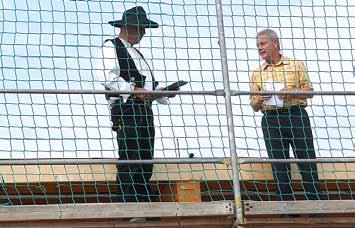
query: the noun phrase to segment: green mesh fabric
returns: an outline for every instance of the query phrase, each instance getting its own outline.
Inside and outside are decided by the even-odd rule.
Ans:
[[[232,96],[233,110],[226,110],[224,93],[213,94],[215,90],[223,90],[222,63],[217,22],[216,4],[213,0],[141,1],[67,1],[25,0],[17,1],[3,0],[0,5],[0,116],[0,159],[20,160],[61,159],[107,159],[118,160],[119,156],[116,132],[112,131],[108,103],[105,99],[103,81],[96,76],[98,71],[111,70],[99,68],[98,64],[102,59],[99,54],[104,41],[115,37],[121,30],[110,25],[108,21],[120,20],[124,11],[136,6],[142,6],[148,18],[159,24],[159,28],[146,29],[146,33],[140,43],[135,46],[144,56],[156,80],[164,87],[181,79],[189,83],[179,89],[184,94],[171,98],[168,106],[152,102],[155,136],[148,130],[153,125],[132,127],[131,140],[140,141],[136,133],[143,130],[151,133],[143,137],[154,138],[154,159],[186,159],[191,161],[205,158],[218,159],[230,158],[233,152],[240,158],[268,158],[261,123],[263,114],[254,112],[250,106],[248,94]],[[256,44],[257,31],[267,28],[274,29],[279,35],[282,53],[304,62],[315,91],[353,91],[355,80],[353,74],[355,6],[351,1],[285,1],[281,0],[265,1],[226,1],[222,2],[229,82],[231,90],[249,92],[249,81],[252,73],[261,63]],[[65,203],[118,202],[117,190],[123,185],[116,181],[117,170],[115,164],[83,164],[57,165],[53,164],[12,165],[0,164],[0,205]],[[349,95],[316,96],[308,102],[307,110],[313,135],[314,152],[317,158],[346,158],[354,155],[354,99]],[[155,164],[150,181],[138,187],[147,189],[150,185],[150,201],[169,201],[176,200],[175,184],[180,180],[198,182],[202,201],[233,199],[231,167],[238,164],[218,162],[191,164],[187,160],[186,164]],[[241,180],[242,200],[276,200],[278,187],[273,178],[270,165],[253,164],[239,165]],[[335,199],[353,199],[352,189],[353,169],[351,164],[330,164],[318,164],[317,172],[312,168],[313,175],[319,177],[319,196]],[[292,166],[292,191],[288,198],[307,199],[310,188],[305,188],[297,166]],[[142,175],[143,164],[139,164],[137,169],[127,168],[129,175]],[[235,141],[228,141],[228,127],[235,130]],[[227,115],[231,111],[235,126],[227,126]],[[291,126],[281,126],[279,130],[288,128],[303,131],[303,125]],[[230,151],[230,143],[235,143],[237,151]],[[287,153],[279,148],[274,148],[276,154]],[[138,198],[138,194],[133,189],[131,197]],[[289,143],[291,157],[295,156]],[[137,153],[145,149],[138,147]],[[292,116],[282,116],[286,120]]]

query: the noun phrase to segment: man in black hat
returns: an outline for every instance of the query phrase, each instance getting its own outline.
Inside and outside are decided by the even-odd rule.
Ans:
[[[143,8],[139,6],[125,11],[121,20],[107,22],[113,26],[120,28],[120,34],[114,39],[110,40],[106,40],[99,54],[98,78],[107,90],[122,91],[152,91],[157,89],[157,83],[154,79],[151,69],[143,56],[133,45],[138,44],[145,34],[145,28],[158,28],[159,25],[155,22],[148,19]],[[126,94],[122,94],[118,97],[107,97],[110,103],[111,113],[111,118],[113,125],[113,130],[117,132],[117,137],[119,149],[119,160],[148,160],[153,159],[154,149],[154,138],[155,134],[152,107],[153,95],[145,93],[132,95]],[[118,170],[117,177],[119,202],[151,202],[151,189],[148,182],[152,175],[153,168],[153,164],[120,164],[116,166]],[[165,104],[169,103],[167,97],[158,97],[157,102]]]

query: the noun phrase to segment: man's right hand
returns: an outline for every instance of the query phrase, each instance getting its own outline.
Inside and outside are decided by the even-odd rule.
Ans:
[[[262,103],[266,100],[271,98],[271,95],[254,95],[251,100],[251,103],[250,103],[254,111],[256,112],[262,109]]]
[[[153,99],[153,94],[144,93],[144,94],[137,93],[136,95],[135,93],[136,98],[137,98],[144,101],[152,101]],[[148,92],[148,90],[138,87],[134,87],[134,91],[138,92],[140,91],[144,92]]]
[[[260,105],[266,100],[270,99],[272,96],[273,95],[257,95],[255,96],[254,97],[254,101],[255,103]]]

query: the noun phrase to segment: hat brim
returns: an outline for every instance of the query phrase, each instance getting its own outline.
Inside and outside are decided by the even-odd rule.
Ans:
[[[159,26],[159,24],[151,20],[147,19],[140,23],[134,23],[127,21],[121,20],[109,21],[108,23],[113,26],[116,27],[134,26],[138,27],[151,28],[158,28]]]

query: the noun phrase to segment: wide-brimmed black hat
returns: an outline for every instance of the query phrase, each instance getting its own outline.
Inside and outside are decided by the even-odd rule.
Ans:
[[[109,21],[108,23],[115,27],[130,26],[134,26],[148,28],[158,28],[159,24],[147,18],[145,10],[141,6],[137,6],[132,8],[125,11],[124,12],[121,20]]]

